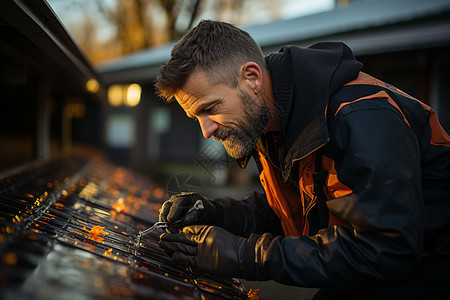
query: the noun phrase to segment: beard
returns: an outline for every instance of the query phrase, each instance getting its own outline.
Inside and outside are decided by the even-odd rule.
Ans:
[[[238,159],[247,156],[256,148],[256,144],[268,122],[269,118],[269,113],[267,108],[264,103],[262,103],[241,89],[239,94],[243,107],[244,116],[236,128],[225,127],[221,126],[215,131],[214,136],[222,141],[224,147],[229,156]]]

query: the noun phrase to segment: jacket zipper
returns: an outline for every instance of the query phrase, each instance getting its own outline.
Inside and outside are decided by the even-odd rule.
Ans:
[[[306,209],[303,218],[303,224],[308,224],[308,232],[309,230],[309,223],[307,219],[307,217],[310,211],[317,203],[318,196],[315,193],[314,196],[312,200]],[[313,153],[328,143],[329,139],[324,143],[320,145],[305,155],[297,159],[295,159],[291,162],[293,163],[302,159]]]
[[[303,217],[303,224],[306,224],[303,227],[307,224],[308,226],[308,232],[305,234],[309,234],[310,226],[308,219],[309,218],[307,218],[310,211],[317,203],[317,196],[314,196],[314,197],[310,204],[305,212],[304,216]]]

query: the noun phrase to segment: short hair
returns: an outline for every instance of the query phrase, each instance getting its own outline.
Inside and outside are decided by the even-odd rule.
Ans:
[[[174,96],[178,90],[182,88],[190,75],[197,70],[204,70],[208,76],[210,84],[223,83],[231,87],[237,87],[240,67],[247,62],[251,61],[257,63],[261,68],[265,68],[265,63],[264,56],[259,46],[253,38],[246,32],[228,23],[208,20],[202,20],[197,26],[191,29],[176,43],[171,52],[171,59],[160,67],[160,73],[157,78],[155,86],[158,94],[168,102],[172,101]]]

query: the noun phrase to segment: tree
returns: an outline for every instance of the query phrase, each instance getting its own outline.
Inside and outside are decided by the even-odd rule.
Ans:
[[[159,3],[164,10],[166,15],[167,20],[167,24],[168,36],[169,40],[175,40],[179,38],[187,29],[191,28],[200,10],[200,7],[204,0],[189,0],[185,1],[181,0],[158,0]],[[180,30],[176,28],[176,24],[183,9],[185,10],[186,15],[188,15],[188,25]]]
[[[135,52],[146,48],[163,44],[177,39],[187,30],[195,25],[199,18],[206,18],[226,21],[239,25],[246,25],[259,19],[266,21],[278,18],[278,8],[284,0],[113,0],[109,1],[101,0],[48,0],[57,10],[58,14],[63,21],[67,16],[64,14],[76,11],[82,15],[75,19],[64,22],[78,43],[85,52],[92,62],[96,62]],[[104,39],[105,28],[109,28],[109,38]]]

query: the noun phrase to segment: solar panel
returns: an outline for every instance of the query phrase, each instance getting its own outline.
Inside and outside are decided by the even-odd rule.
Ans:
[[[135,241],[140,230],[150,227],[157,219],[158,211],[166,196],[164,190],[144,177],[102,159],[62,158],[31,166],[0,179],[0,295],[2,299],[248,299],[247,291],[237,279],[222,279],[178,265],[157,245],[162,228],[143,237],[138,246]]]

